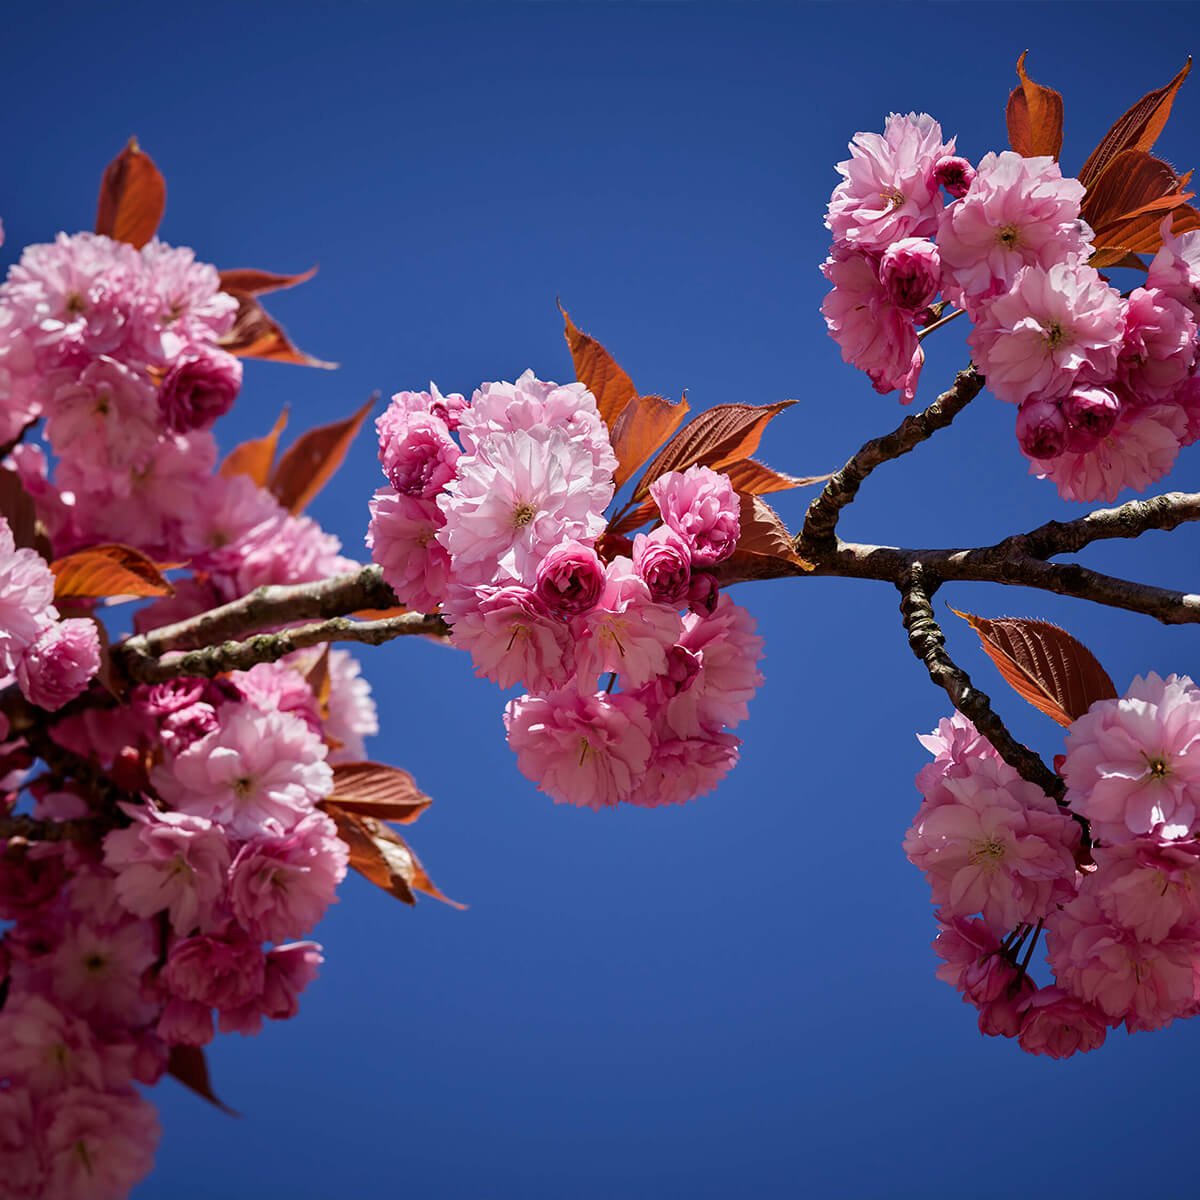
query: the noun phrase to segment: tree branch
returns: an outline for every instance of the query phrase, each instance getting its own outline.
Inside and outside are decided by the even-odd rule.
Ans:
[[[837,543],[836,527],[841,511],[853,501],[862,482],[876,467],[907,454],[937,431],[948,426],[959,412],[982,390],[985,380],[972,365],[958,373],[952,386],[923,411],[909,416],[891,433],[868,442],[829,480],[822,491],[808,507],[802,531],[794,544],[800,557],[815,561],[834,551]]]

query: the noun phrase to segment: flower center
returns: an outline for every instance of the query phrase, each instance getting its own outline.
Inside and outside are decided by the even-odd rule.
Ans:
[[[1052,350],[1057,348],[1067,339],[1067,333],[1059,322],[1055,321],[1050,321],[1046,327],[1045,338],[1047,344]]]
[[[1006,851],[1004,842],[994,836],[974,844],[970,859],[971,863],[985,865],[989,863],[994,863],[1004,858]]]
[[[236,796],[240,799],[245,799],[250,793],[254,782],[248,777],[242,777],[233,781],[233,790]]]
[[[528,502],[521,502],[514,507],[512,518],[514,528],[520,528],[530,523],[537,514],[537,508],[532,504]]]
[[[905,203],[906,199],[904,195],[896,189],[880,192],[881,199],[887,203],[893,212],[898,209]]]
[[[83,965],[87,971],[94,973],[101,971],[106,964],[106,960],[103,955],[93,951],[93,953],[84,958]]]
[[[580,737],[580,753],[578,765],[582,766],[585,762],[591,752],[591,748],[589,740],[585,737]]]
[[[1147,758],[1149,776],[1153,779],[1161,779],[1167,776],[1170,772],[1168,764],[1164,758],[1160,756],[1153,758]]]
[[[1001,244],[1010,249],[1014,248],[1019,242],[1020,238],[1020,230],[1015,226],[1010,224],[1005,226],[1000,229],[997,235],[997,241]]]
[[[65,298],[65,308],[67,313],[71,315],[78,315],[83,314],[86,310],[86,303],[83,296],[77,292],[71,292]]]

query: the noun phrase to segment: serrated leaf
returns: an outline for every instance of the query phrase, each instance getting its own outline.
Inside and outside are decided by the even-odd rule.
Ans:
[[[119,544],[108,544],[88,548],[56,560],[49,565],[55,577],[55,601],[76,597],[101,598],[116,596],[142,598],[173,595],[174,590],[157,565],[143,553],[131,547]]]
[[[240,357],[287,363],[324,369],[336,369],[338,364],[318,359],[297,348],[283,329],[266,311],[253,294],[244,292],[229,292],[238,300],[239,306],[232,329],[220,339],[219,345],[228,352]]]
[[[638,504],[627,513],[612,522],[605,533],[612,535],[627,535],[649,521],[658,517],[659,513],[656,503],[653,499],[647,499]]]
[[[419,790],[411,774],[399,768],[372,762],[354,762],[334,764],[333,790],[327,800],[347,812],[408,824],[416,820],[432,803],[431,798]]]
[[[697,416],[673,437],[656,457],[638,482],[633,493],[633,499],[642,500],[649,492],[650,484],[663,475],[673,471],[682,471],[693,465],[704,465],[720,472],[726,466],[752,456],[757,449],[766,425],[781,412],[794,405],[795,401],[783,401],[768,405],[727,404],[714,406]]]
[[[1075,638],[1059,627],[1045,621],[1021,618],[987,618],[951,609],[974,629],[987,653],[1011,687],[1026,700],[1061,725],[1068,726],[1085,713],[1095,701],[1116,698],[1117,692],[1110,678],[1093,654]]]
[[[313,278],[319,269],[314,266],[305,272],[291,275],[268,272],[255,269],[238,269],[224,270],[219,273],[222,291],[235,294],[240,293],[259,295],[296,286]]]
[[[141,150],[135,138],[131,138],[126,146],[106,168],[102,177],[97,207],[96,232],[140,249],[155,236],[165,210],[166,196],[165,180],[150,157]]]
[[[1016,68],[1020,83],[1010,95],[1006,111],[1007,127],[1011,148],[1024,157],[1048,155],[1058,160],[1063,140],[1063,100],[1061,94],[1030,79],[1025,70],[1026,51],[1020,55]]]
[[[737,544],[737,551],[785,560],[791,563],[806,566],[811,566],[795,552],[793,537],[780,517],[769,505],[758,496],[741,494],[739,518],[740,531]]]
[[[1192,67],[1190,55],[1185,65],[1166,86],[1151,92],[1141,98],[1115,122],[1086,160],[1077,177],[1089,190],[1123,151],[1130,150],[1149,151],[1167,122],[1176,93]]]
[[[611,433],[618,418],[627,406],[638,394],[630,378],[600,343],[578,329],[560,302],[559,310],[564,320],[564,333],[571,353],[577,380],[585,385],[595,398],[602,418]]]
[[[236,1117],[240,1115],[217,1097],[212,1087],[205,1052],[201,1046],[173,1045],[169,1050],[166,1070],[169,1075],[228,1115]]]
[[[615,485],[619,488],[676,432],[690,410],[686,398],[671,402],[659,396],[635,396],[626,406],[610,429],[610,438],[619,464],[614,476]]]
[[[823,483],[830,478],[829,474],[811,477],[794,477],[777,472],[756,460],[746,458],[720,468],[728,477],[736,492],[745,495],[760,495]]]
[[[282,505],[294,513],[300,513],[341,465],[352,441],[379,398],[377,392],[355,413],[348,418],[312,429],[301,436],[285,453],[272,473],[269,488]]]
[[[221,464],[220,476],[228,478],[240,475],[248,476],[258,487],[267,487],[274,461],[279,439],[287,424],[288,418],[288,409],[285,405],[270,432],[263,437],[245,441],[233,449]]]

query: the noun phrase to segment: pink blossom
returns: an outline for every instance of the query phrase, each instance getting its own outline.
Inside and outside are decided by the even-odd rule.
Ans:
[[[1129,1032],[1157,1029],[1190,1012],[1196,1001],[1195,963],[1200,949],[1191,937],[1175,937],[1156,943],[1138,941],[1131,932],[1113,925],[1101,912],[1092,896],[1082,893],[1076,899],[1046,917],[1048,959],[1059,986],[1081,999],[1097,1006],[1113,1023],[1124,1021]]]
[[[1055,458],[1065,450],[1070,434],[1070,428],[1060,400],[1031,397],[1021,403],[1018,412],[1016,427],[1017,438],[1022,451],[1027,457],[1047,460]]]
[[[835,241],[866,250],[883,250],[901,238],[933,234],[942,205],[934,170],[939,160],[954,152],[954,140],[943,145],[940,125],[928,115],[910,113],[906,115],[890,113],[882,135],[860,131],[850,144],[851,158],[836,165],[843,179],[831,196],[826,223]]]
[[[478,442],[475,454],[459,459],[457,478],[437,500],[446,520],[436,537],[451,555],[455,578],[467,585],[514,582],[532,586],[538,564],[550,549],[567,539],[592,542],[604,529],[603,511],[614,493],[611,476],[596,477],[588,445],[574,441],[562,427],[531,431],[522,429],[488,435]]]
[[[538,565],[536,573],[535,593],[549,611],[564,619],[584,614],[595,607],[605,589],[605,566],[592,548],[574,540],[567,540],[550,549]]]
[[[46,626],[17,663],[17,680],[23,694],[31,703],[49,711],[56,711],[83,692],[100,667],[100,646],[97,625],[93,620],[85,618],[71,618]]]
[[[1145,837],[1118,845],[1094,848],[1093,854],[1098,870],[1085,878],[1085,887],[1105,916],[1118,925],[1128,930],[1141,942],[1160,942],[1182,927],[1196,926],[1200,919],[1200,843],[1189,841],[1163,844],[1153,837]]]
[[[324,728],[327,739],[337,746],[329,752],[330,763],[365,760],[366,756],[365,738],[379,733],[378,717],[369,682],[361,676],[361,665],[349,651],[334,648],[329,651],[327,662],[329,690]]]
[[[651,753],[650,724],[642,705],[635,698],[622,694],[585,696],[570,687],[545,697],[524,696],[509,703],[504,713],[509,745],[516,752],[519,770],[556,801],[600,809],[630,798],[640,786]]]
[[[332,790],[332,773],[325,761],[327,748],[297,717],[279,713],[262,714],[249,705],[229,705],[222,712],[219,728],[152,771],[151,779],[160,796],[180,810],[224,824],[235,837],[252,837],[268,819],[289,830]]]
[[[105,1060],[105,1049],[86,1022],[60,1008],[41,995],[16,991],[0,1011],[0,1077],[20,1078],[34,1096],[56,1092],[74,1084],[102,1090],[107,1086],[119,1086],[130,1080],[127,1072],[122,1079]]]
[[[906,238],[892,244],[882,255],[879,268],[880,279],[890,303],[899,310],[916,313],[930,304],[939,291],[941,267],[938,247],[926,238]]]
[[[1007,987],[995,999],[979,1004],[978,1025],[981,1033],[986,1036],[1014,1038],[1022,1027],[1023,1011],[1037,988],[1028,975],[1020,973],[1019,969],[1013,969],[1006,959],[997,959],[995,964],[1003,971],[1012,971],[1012,978]]]
[[[166,910],[175,933],[184,934],[209,922],[214,906],[222,894],[231,855],[224,830],[203,817],[155,809],[147,805],[125,807],[134,824],[107,834],[104,840],[104,864],[117,875],[114,884],[121,905],[135,916],[147,918]]]
[[[89,920],[81,920],[66,931],[53,956],[52,973],[54,993],[78,1014],[89,1018],[93,1024],[106,1023],[121,1028],[136,1026],[149,1020],[154,1010],[143,993],[143,974],[158,957],[153,928],[146,922],[129,918],[122,924],[104,924],[102,914],[95,914],[95,925]]]
[[[1061,498],[1078,501],[1113,500],[1126,488],[1141,491],[1170,472],[1177,458],[1181,443],[1187,435],[1187,413],[1176,404],[1157,404],[1143,408],[1123,405],[1112,430],[1091,448],[1078,451],[1069,449],[1054,459],[1032,459],[1029,473],[1054,481]]]
[[[46,1195],[54,1200],[125,1200],[134,1185],[150,1171],[161,1130],[153,1106],[131,1089],[118,1093],[73,1086],[52,1098],[40,1116],[44,1126],[43,1143],[47,1174]]]
[[[1192,375],[1179,387],[1172,398],[1173,403],[1178,405],[1187,425],[1180,437],[1183,446],[1188,446],[1200,439],[1200,376]]]
[[[1095,702],[1068,730],[1066,756],[1061,770],[1067,785],[1066,799],[1071,808],[1090,820],[1095,838],[1109,844],[1124,843],[1151,832],[1165,839],[1189,838],[1195,829],[1200,811],[1200,691],[1187,676],[1160,677],[1152,673],[1135,678],[1122,698]]]
[[[320,945],[309,940],[274,947],[267,955],[262,1003],[262,1012],[269,1018],[279,1020],[292,1018],[298,1012],[298,996],[316,976],[323,959]]]
[[[155,317],[166,333],[168,357],[174,357],[178,349],[214,343],[231,330],[238,310],[238,302],[233,296],[222,291],[218,271],[210,264],[197,262],[192,248],[171,246],[155,239],[142,248],[141,257]]]
[[[572,621],[571,630],[576,652],[575,664],[581,690],[587,690],[598,675],[607,672],[618,672],[624,687],[635,688],[647,683],[665,669],[667,651],[676,642],[682,627],[678,612],[666,605],[655,603],[645,582],[635,573],[631,559],[619,556],[608,565],[604,589],[598,604],[588,612]]]
[[[966,991],[975,969],[985,960],[997,954],[1000,949],[1000,940],[981,919],[952,916],[939,911],[935,914],[938,921],[939,931],[933,942],[933,950],[944,963],[935,971],[938,978],[961,992]]]
[[[240,390],[242,381],[242,364],[235,356],[213,347],[203,346],[176,358],[163,378],[158,392],[158,403],[166,428],[177,434],[208,427],[231,408]]]
[[[916,787],[930,801],[937,785],[946,776],[961,778],[971,775],[979,761],[988,760],[994,763],[1001,761],[993,746],[976,728],[970,720],[955,710],[949,718],[942,718],[936,730],[926,735],[918,735],[917,741],[934,757],[934,761],[922,769],[916,777]]]
[[[50,844],[14,839],[0,843],[0,920],[19,920],[36,912],[56,896],[67,878],[68,871],[62,847]]]
[[[211,1006],[177,997],[170,997],[156,1025],[157,1034],[170,1045],[204,1046],[211,1042],[215,1034]]]
[[[631,803],[645,807],[682,803],[711,792],[738,762],[741,740],[730,733],[709,733],[699,737],[683,739],[668,738],[654,743],[645,778],[630,798]]]
[[[57,618],[57,610],[53,607],[54,577],[45,561],[32,549],[16,548],[11,530],[6,519],[0,516],[0,676],[12,674],[26,649],[38,636],[41,630]]]
[[[934,179],[952,198],[961,198],[966,195],[976,176],[975,169],[968,160],[959,156],[945,155],[937,161],[934,168]]]
[[[820,269],[834,287],[822,303],[822,312],[830,335],[840,347],[843,360],[866,373],[876,391],[883,395],[900,389],[902,403],[910,403],[914,397],[924,357],[913,324],[913,314],[894,308],[879,277],[877,257],[836,249],[834,254]]]
[[[467,593],[448,615],[452,623],[452,639],[455,645],[466,649],[471,655],[477,674],[491,679],[504,689],[522,683],[534,691],[547,691],[565,684],[574,667],[574,651],[569,628],[554,618],[539,598],[526,588],[512,586],[501,588],[479,588]]]
[[[262,993],[265,959],[261,946],[233,927],[225,936],[196,936],[177,942],[171,950],[162,973],[162,981],[174,996],[210,1007],[234,1009],[252,1000]]]
[[[734,552],[740,532],[738,497],[727,476],[700,465],[695,465],[682,472],[673,471],[660,476],[650,486],[650,495],[655,501],[664,521],[689,547],[693,564],[700,567],[711,566],[727,558]]]
[[[997,934],[1043,917],[1055,904],[1073,895],[1075,871],[1074,852],[1079,842],[1079,827],[1036,786],[1011,777],[1011,772],[995,769],[990,760],[981,760],[971,776],[942,779],[937,802],[922,805],[904,843],[905,854],[927,877],[935,902],[949,915],[964,916],[978,913]]]
[[[365,541],[373,560],[381,566],[384,577],[402,603],[419,612],[434,612],[445,598],[450,579],[450,555],[436,537],[445,520],[435,502],[399,495],[389,487],[377,490],[370,503],[371,518]]]
[[[1124,329],[1123,305],[1117,292],[1106,284],[1094,269],[1070,261],[1046,268],[1031,265],[1016,272],[1008,292],[987,304],[967,340],[992,392],[1002,400],[1018,404],[1034,394],[1049,399],[1065,396],[1077,382],[1108,379],[1113,375]]]
[[[39,1127],[35,1118],[32,1097],[23,1089],[0,1088],[0,1178],[3,1182],[5,1200],[46,1200],[45,1171],[38,1138]]]
[[[286,834],[262,834],[245,843],[230,868],[229,884],[232,909],[243,929],[260,940],[279,941],[309,932],[335,898],[336,886],[345,878],[349,853],[330,819],[322,813],[312,813]]]
[[[691,567],[691,552],[687,542],[669,526],[660,526],[647,535],[639,533],[635,536],[632,549],[632,559],[635,570],[648,586],[652,600],[678,608],[688,600],[692,582]]]
[[[230,677],[242,699],[264,713],[279,712],[291,715],[302,721],[311,732],[319,735],[323,729],[318,701],[304,675],[285,662],[258,663],[248,671],[237,671]]]
[[[455,475],[455,465],[461,452],[452,438],[445,421],[431,414],[428,409],[413,411],[395,402],[412,393],[401,393],[388,411],[377,423],[380,435],[380,460],[389,483],[401,494],[428,499],[435,497]]]
[[[1100,1011],[1060,988],[1052,986],[1037,990],[1025,1003],[1019,1038],[1020,1047],[1028,1053],[1060,1059],[1098,1048],[1105,1040],[1109,1023]]]
[[[1092,452],[1101,440],[1109,436],[1121,414],[1122,408],[1121,400],[1115,392],[1108,388],[1093,385],[1075,387],[1062,401],[1062,410],[1069,427],[1069,434],[1066,449],[1076,452]],[[1032,453],[1029,457],[1050,457]]]
[[[697,571],[692,574],[686,598],[689,611],[694,615],[701,617],[711,616],[715,612],[720,596],[720,586],[714,574],[707,572]]]
[[[937,234],[942,259],[944,292],[958,305],[977,317],[983,301],[1010,290],[1022,268],[1033,266],[1045,270],[1062,263],[1083,264],[1090,251],[1091,230],[1078,218],[1085,189],[1077,180],[1063,177],[1057,163],[1051,157],[1023,157],[1010,151],[984,156],[964,197],[944,210]]]
[[[1160,290],[1173,299],[1185,305],[1196,319],[1200,320],[1200,231],[1189,230],[1177,236],[1172,233],[1172,215],[1168,214],[1159,225],[1163,244],[1148,267],[1146,287]]]

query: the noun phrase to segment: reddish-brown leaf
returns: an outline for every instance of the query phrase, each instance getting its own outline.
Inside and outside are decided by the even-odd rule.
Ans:
[[[333,768],[334,780],[329,802],[348,812],[408,824],[416,820],[432,803],[431,798],[419,790],[411,774],[399,768],[372,762],[337,763]]]
[[[359,410],[348,418],[309,430],[298,439],[282,457],[271,475],[269,489],[284,507],[298,514],[325,485],[342,463],[351,443],[379,397],[374,393]]]
[[[40,530],[35,503],[15,471],[0,467],[0,515],[7,519],[16,548],[34,548],[43,553],[39,547],[45,540]]]
[[[139,249],[154,237],[165,211],[166,187],[163,177],[150,157],[141,150],[135,138],[131,138],[126,146],[107,167],[102,177],[97,207],[96,232],[130,244]]]
[[[77,597],[97,598],[112,597],[152,597],[173,595],[173,586],[163,575],[159,566],[138,550],[121,544],[110,544],[91,547],[51,562],[51,570],[55,577],[55,600]]]
[[[1114,158],[1109,167],[1083,198],[1080,215],[1096,230],[1116,220],[1155,211],[1162,212],[1165,200],[1180,193],[1182,181],[1169,164],[1141,150],[1126,150]],[[1175,206],[1168,203],[1164,206],[1168,209]]]
[[[951,609],[968,622],[980,638],[983,648],[1012,688],[1031,704],[1063,726],[1068,726],[1087,711],[1091,704],[1099,700],[1116,698],[1117,692],[1110,678],[1091,652],[1076,639],[1057,626],[1045,621],[1020,618],[989,619]]]
[[[639,395],[630,378],[600,343],[578,329],[560,303],[559,308],[564,320],[565,337],[570,348],[577,380],[585,385],[595,398],[602,418],[610,432],[627,405]]]
[[[746,458],[722,467],[721,471],[728,476],[735,490],[742,495],[759,495],[822,483],[830,478],[829,474],[812,477],[794,477],[777,472],[754,459]]]
[[[690,410],[686,397],[675,403],[658,396],[634,396],[610,427],[610,438],[619,464],[614,476],[616,487],[620,487],[676,432]]]
[[[658,509],[656,503],[652,498],[643,501],[610,525],[606,532],[610,535],[625,535],[635,530],[658,515]]]
[[[222,348],[239,357],[281,362],[326,369],[335,369],[337,364],[317,359],[298,349],[283,329],[265,310],[252,293],[231,293],[238,301],[239,307],[232,329],[219,341]]]
[[[220,473],[224,478],[242,475],[249,477],[258,487],[265,488],[270,477],[280,436],[286,427],[288,419],[288,410],[285,406],[270,432],[263,437],[245,441],[233,449],[221,464]]]
[[[205,1052],[202,1047],[178,1044],[170,1047],[166,1070],[169,1075],[228,1115],[237,1117],[241,1115],[222,1102],[216,1095],[212,1087]]]
[[[323,722],[329,718],[332,681],[329,669],[329,658],[330,646],[326,644],[304,673],[304,678],[316,702],[318,714]]]
[[[1145,263],[1135,260],[1127,261],[1131,256],[1140,253],[1154,254],[1163,244],[1162,225],[1164,212],[1152,212],[1107,226],[1096,235],[1095,243],[1099,247],[1088,262],[1097,268],[1116,266],[1133,266],[1145,269]],[[1200,213],[1193,207],[1181,201],[1191,193],[1183,193],[1179,196],[1171,198],[1171,229],[1175,235],[1200,228]]]
[[[233,294],[244,293],[254,295],[259,295],[296,286],[313,278],[319,269],[315,266],[304,272],[292,275],[281,274],[252,269],[233,269],[220,272],[221,290]]]
[[[740,507],[739,519],[740,527],[737,549],[743,553],[754,554],[783,559],[804,566],[811,566],[794,551],[794,539],[777,513],[757,495],[739,495]]]
[[[349,812],[328,801],[324,805],[325,810],[336,823],[339,835],[349,848],[350,865],[369,881],[407,904],[415,904],[415,892],[422,892],[460,909],[464,906],[447,898],[434,884],[403,838],[388,826],[370,817]]]
[[[1009,141],[1014,151],[1025,157],[1049,155],[1057,160],[1063,142],[1063,98],[1056,90],[1038,84],[1030,79],[1025,70],[1026,51],[1019,56],[1016,69],[1021,83],[1010,95],[1006,113]]]
[[[1086,160],[1077,177],[1090,190],[1094,182],[1107,172],[1108,167],[1123,151],[1132,150],[1149,151],[1164,127],[1170,113],[1174,98],[1191,68],[1190,55],[1183,68],[1166,86],[1146,94],[1117,120]]]
[[[637,483],[632,496],[637,501],[648,495],[650,483],[664,474],[698,464],[720,471],[726,466],[752,456],[757,449],[766,425],[778,414],[793,405],[796,401],[785,401],[767,405],[728,404],[716,406],[700,414],[675,435],[655,458]]]
[[[381,609],[364,609],[355,611],[349,615],[360,620],[381,620],[405,614],[412,610],[402,605]]]

